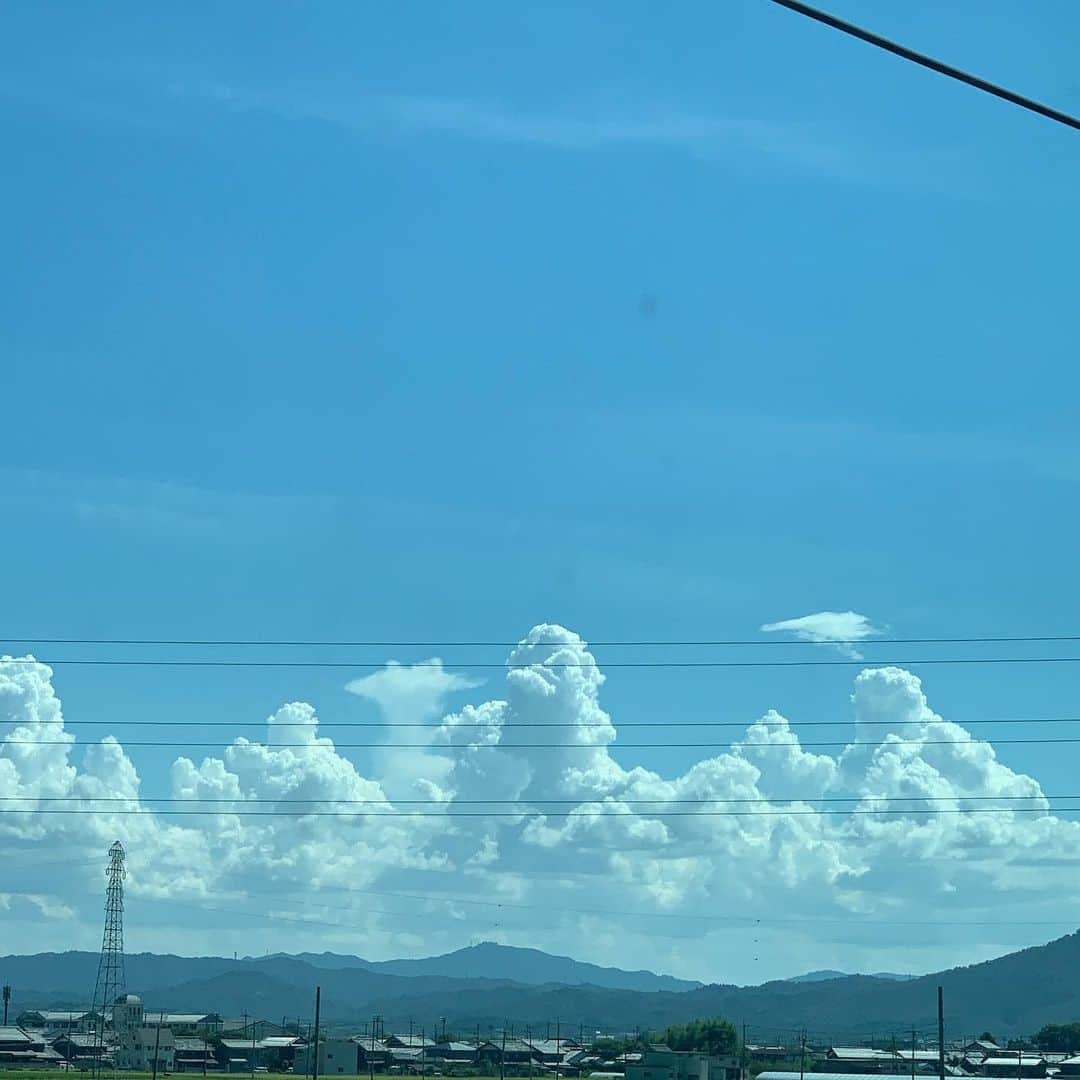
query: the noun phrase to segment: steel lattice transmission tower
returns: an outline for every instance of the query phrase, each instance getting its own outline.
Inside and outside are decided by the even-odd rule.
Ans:
[[[125,850],[118,839],[109,848],[109,863],[106,873],[108,881],[106,892],[105,922],[92,1008],[95,1015],[95,1031],[96,1067],[100,1068],[103,1053],[106,1018],[109,1007],[122,995],[126,993],[126,982],[123,941],[123,882],[126,875],[125,864]]]

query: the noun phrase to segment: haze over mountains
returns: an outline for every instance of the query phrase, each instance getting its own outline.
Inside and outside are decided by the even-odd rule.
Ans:
[[[248,1012],[271,1018],[309,1016],[315,984],[322,985],[323,1016],[336,1025],[360,1024],[375,1011],[392,1027],[412,1021],[418,1027],[446,1016],[448,1028],[463,1031],[510,1023],[539,1025],[557,1016],[591,1030],[619,1031],[655,1028],[697,1017],[723,1015],[754,1030],[803,1027],[838,1038],[933,1026],[936,1021],[936,986],[945,987],[947,1028],[959,1033],[989,1029],[1000,1035],[1031,1032],[1045,1023],[1080,1019],[1080,933],[980,964],[916,978],[812,973],[797,979],[747,987],[695,984],[648,972],[629,972],[489,943],[428,959],[375,962],[329,953],[239,959],[134,954],[127,958],[128,989],[141,994],[150,1009],[215,1011],[227,1016]],[[0,957],[0,979],[13,984],[15,1010],[85,1005],[96,974],[97,954],[74,953]]]

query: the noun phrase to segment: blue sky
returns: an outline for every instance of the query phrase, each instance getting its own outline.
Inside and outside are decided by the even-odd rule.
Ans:
[[[414,4],[194,7],[8,5],[0,19],[0,106],[6,150],[0,188],[7,209],[0,301],[4,425],[0,441],[2,633],[27,637],[254,637],[518,641],[535,623],[561,623],[588,640],[754,638],[763,623],[825,610],[858,610],[899,637],[1072,633],[1078,463],[1073,346],[1076,134],[837,35],[761,0],[658,11],[653,4],[435,7]],[[379,705],[343,691],[354,672],[57,668],[53,684],[81,738],[101,738],[117,720],[262,722],[289,700],[311,701],[324,721],[377,718]],[[831,10],[1062,108],[1080,111],[1074,60],[1080,17],[1069,3],[837,4]],[[773,671],[609,670],[602,701],[615,723],[667,718],[753,720],[774,707],[792,720],[850,720],[853,667]],[[916,668],[934,709],[984,737],[979,718],[1074,714],[1075,665]],[[1075,770],[1060,747],[1002,745],[1001,760],[1066,795]],[[501,663],[508,648],[372,650],[371,661]],[[617,761],[672,777],[691,767],[702,751],[617,749]],[[174,750],[131,747],[145,794],[167,794]],[[485,688],[447,688],[446,708],[500,696],[500,672],[475,669]],[[866,646],[871,662],[973,650]],[[595,648],[599,664],[647,656]],[[111,649],[109,657],[160,655],[161,650]],[[375,755],[349,754],[363,773]],[[90,653],[36,648],[39,657]]]

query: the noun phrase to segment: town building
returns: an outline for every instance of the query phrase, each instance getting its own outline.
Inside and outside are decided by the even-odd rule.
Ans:
[[[1047,1075],[1047,1061],[1041,1055],[1018,1052],[1011,1054],[1005,1051],[999,1051],[1000,1056],[986,1057],[981,1064],[981,1074],[986,1077],[1023,1078],[1034,1078],[1034,1080],[1043,1080]]]
[[[145,1023],[150,1026],[162,1025],[171,1028],[175,1034],[199,1034],[210,1035],[220,1033],[223,1028],[223,1019],[217,1013],[175,1013],[151,1011],[145,1014]]]
[[[900,1073],[904,1067],[898,1055],[894,1052],[861,1047],[845,1047],[839,1046],[829,1048],[825,1056],[825,1068],[833,1073],[861,1074]],[[906,1066],[910,1068],[910,1060]]]
[[[368,1071],[368,1064],[363,1060],[362,1043],[353,1037],[349,1039],[320,1039],[318,1046],[318,1072],[320,1076],[357,1076]],[[297,1053],[294,1066],[294,1073],[310,1075],[314,1048],[308,1044]]]
[[[95,1024],[98,1014],[87,1010],[30,1010],[20,1014],[17,1020],[18,1025],[25,1029],[38,1029],[54,1034],[69,1032],[91,1032],[95,1030]]]
[[[113,1054],[116,1069],[125,1070],[171,1072],[174,1067],[175,1043],[172,1030],[164,1026],[147,1024],[142,1001],[137,995],[129,994],[117,999],[113,1006],[112,1025],[116,1044]]]
[[[174,1035],[174,1067],[176,1072],[195,1072],[218,1071],[218,1065],[212,1045],[199,1036]]]
[[[736,1058],[711,1055],[704,1053],[675,1051],[664,1045],[653,1044],[645,1050],[640,1063],[626,1066],[625,1074],[626,1080],[741,1080],[741,1069]]]
[[[69,1032],[54,1037],[51,1042],[51,1046],[63,1060],[81,1069],[91,1068],[96,1060],[109,1051],[110,1047],[101,1041],[96,1033]]]

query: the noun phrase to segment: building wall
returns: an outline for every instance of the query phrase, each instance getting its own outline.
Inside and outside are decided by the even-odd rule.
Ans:
[[[173,1033],[168,1028],[141,1027],[126,1029],[118,1034],[119,1041],[114,1053],[114,1060],[117,1069],[144,1071],[153,1071],[155,1052],[157,1056],[157,1071],[173,1071],[175,1063],[175,1045]]]
[[[359,1045],[351,1039],[328,1039],[319,1041],[318,1055],[319,1076],[356,1076],[367,1070],[361,1066]],[[309,1075],[311,1071],[311,1046],[297,1051],[294,1066],[294,1074]]]

